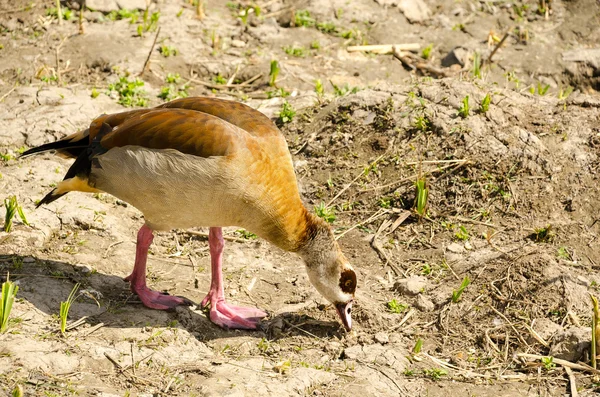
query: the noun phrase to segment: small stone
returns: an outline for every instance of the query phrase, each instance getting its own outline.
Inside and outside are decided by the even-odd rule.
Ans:
[[[237,48],[243,48],[246,46],[246,42],[239,40],[235,39],[231,41],[231,46]]]
[[[426,312],[430,312],[434,310],[435,306],[433,302],[428,298],[420,293],[417,298],[415,303],[415,307],[421,311]]]
[[[414,23],[418,23],[426,21],[431,18],[431,9],[421,0],[399,0],[398,7],[408,20],[409,22]]]
[[[473,248],[470,242],[468,241],[467,240],[464,244],[464,248],[467,250],[472,250]]]
[[[533,321],[533,325],[532,327],[535,332],[542,338],[547,342],[551,340],[556,333],[560,332],[564,332],[563,327],[546,318],[537,318]],[[529,338],[532,342],[534,341],[533,337]]]
[[[35,258],[29,256],[24,258],[23,259],[23,263],[31,263],[35,262]]]
[[[465,249],[466,248],[462,245],[458,243],[455,242],[450,244],[446,247],[447,251],[458,254],[460,253],[464,253]]]
[[[425,288],[427,284],[427,279],[422,276],[411,276],[411,277],[397,281],[394,285],[394,289],[395,289],[402,294],[407,295],[413,296],[418,294],[422,292]]]
[[[92,269],[90,266],[83,264],[79,264],[77,265],[79,268],[80,272],[84,274],[88,274],[92,273]]]
[[[389,341],[389,336],[387,333],[383,332],[377,332],[374,337],[376,342],[377,342],[383,345],[388,343]]]
[[[351,347],[346,348],[344,351],[344,355],[346,359],[355,360],[359,358],[359,356],[363,355],[363,351],[361,345],[358,344]]]
[[[453,49],[443,58],[441,62],[443,67],[450,67],[454,65],[458,65],[463,68],[467,63],[471,52],[467,49],[459,46]]]
[[[573,327],[562,332],[557,332],[554,337],[550,350],[549,355],[554,357],[572,362],[576,362],[582,358],[584,351],[590,348],[591,342],[591,328],[587,327],[583,328],[577,328]]]

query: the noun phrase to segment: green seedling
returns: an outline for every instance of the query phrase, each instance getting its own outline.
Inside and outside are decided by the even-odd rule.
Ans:
[[[430,130],[431,126],[431,123],[426,115],[422,114],[423,115],[416,116],[413,122],[413,124],[414,128],[422,132],[426,132]]]
[[[395,299],[390,300],[386,305],[388,310],[392,313],[396,314],[400,314],[404,312],[408,307],[408,305],[399,302]]]
[[[477,52],[476,51],[473,55],[473,67],[472,71],[475,78],[480,78],[482,77],[481,72],[481,55]]]
[[[315,82],[315,91],[317,95],[319,98],[323,96],[324,94],[324,88],[322,83],[320,79],[317,79]]]
[[[262,338],[257,344],[257,348],[259,349],[261,353],[266,353],[270,346],[270,342],[265,338]]]
[[[134,80],[130,80],[125,76],[121,76],[117,82],[110,84],[108,88],[109,92],[116,92],[119,96],[118,103],[126,107],[141,106],[147,106],[148,102],[147,93],[140,87],[144,87],[144,82],[138,78]]]
[[[562,246],[558,248],[557,253],[557,257],[563,259],[568,260],[572,260],[572,257],[567,247]]]
[[[533,95],[537,93],[537,95],[542,96],[546,95],[547,92],[550,86],[548,84],[544,85],[542,85],[540,81],[539,83],[538,81],[537,86],[532,86],[529,88],[529,92]],[[537,92],[536,90],[537,87]]]
[[[17,384],[13,390],[11,396],[14,397],[23,397],[24,395],[24,393],[23,388],[21,384]]]
[[[68,314],[71,306],[73,302],[74,302],[76,298],[76,294],[79,288],[80,284],[76,283],[68,297],[66,302],[60,302],[60,315],[59,313],[60,320],[60,327],[61,333],[64,337],[66,331],[66,327]]]
[[[462,241],[465,241],[469,239],[469,234],[467,228],[460,224],[459,229],[455,234],[455,238]]]
[[[223,85],[227,84],[227,79],[219,73],[213,79],[213,80],[216,84]]]
[[[296,57],[305,57],[307,53],[307,49],[301,46],[284,46],[283,49],[286,54]]]
[[[309,11],[307,10],[299,10],[295,12],[294,17],[294,26],[299,27],[303,26],[304,27],[311,27],[315,26],[316,22],[314,18],[312,18]]]
[[[443,369],[439,368],[433,368],[431,369],[425,369],[423,370],[423,374],[431,379],[431,380],[436,381],[441,379],[441,377],[447,375],[447,371]]]
[[[468,117],[470,112],[469,101],[469,97],[467,94],[463,100],[461,105],[458,111],[458,113],[462,118],[466,118]]]
[[[419,338],[416,343],[413,349],[413,354],[417,354],[421,352],[423,344],[423,340]]]
[[[175,47],[172,46],[162,45],[159,48],[159,52],[165,57],[176,56],[180,53],[179,52]]]
[[[489,93],[483,98],[479,109],[480,113],[485,114],[489,109],[489,108],[491,101],[491,97]]]
[[[321,202],[321,203],[315,206],[314,209],[316,215],[323,219],[327,222],[329,223],[333,223],[335,221],[336,217],[335,212],[333,208],[327,207],[325,203]]]
[[[143,37],[143,33],[154,31],[158,28],[158,22],[160,18],[160,12],[154,12],[150,15],[148,9],[146,9],[143,15],[143,19],[141,24],[137,26],[137,32],[138,36]]]
[[[457,303],[460,299],[462,294],[467,287],[470,283],[471,282],[467,275],[465,277],[462,282],[458,289],[452,291],[452,301],[453,303]]]
[[[260,16],[261,12],[261,8],[257,5],[252,4],[242,8],[239,12],[238,16],[242,22],[243,25],[247,25],[250,14],[254,13],[257,17]]]
[[[282,123],[288,123],[292,121],[294,116],[296,115],[296,112],[291,105],[286,101],[282,104],[282,108],[280,112],[279,113],[279,121]]]
[[[285,98],[291,95],[291,93],[284,88],[282,87],[272,91],[267,91],[266,93],[268,98],[280,97]]]
[[[570,96],[574,89],[572,86],[568,86],[567,88],[562,88],[559,90],[558,97],[559,100],[565,100]]]
[[[270,64],[269,82],[269,86],[274,87],[276,86],[276,80],[280,71],[280,68],[277,60],[272,60]]]
[[[177,86],[171,83],[170,85],[162,87],[158,97],[164,100],[169,101],[179,98],[185,98],[189,96],[188,90],[190,85],[186,84],[181,86]]]
[[[258,237],[257,235],[248,231],[244,229],[239,229],[235,231],[242,236],[242,238],[247,239],[254,240],[252,239],[257,239]]]
[[[10,196],[4,200],[5,211],[4,231],[8,233],[12,230],[12,222],[15,214],[18,214],[23,224],[29,226],[29,224],[22,208],[18,203],[17,199],[15,195]]]
[[[96,88],[92,88],[91,95],[90,95],[93,99],[97,98],[100,94],[100,93]]]
[[[313,41],[312,41],[310,45],[310,48],[314,50],[319,50],[321,47],[321,45],[319,41],[317,40]]]
[[[422,50],[421,54],[422,58],[427,59],[425,60],[430,59],[433,48],[433,44],[430,44]]]
[[[598,301],[596,297],[590,294],[590,299],[591,297],[593,307],[592,316],[592,332],[591,339],[592,337],[591,346],[591,363],[593,368],[597,370],[597,356],[600,349],[600,313],[598,305]]]
[[[346,84],[342,87],[337,86],[337,85],[330,81],[330,83],[332,86],[334,90],[334,94],[339,97],[344,96],[348,94],[354,94],[361,90],[360,89],[359,87],[355,87],[351,88]]]
[[[9,280],[9,276],[7,273],[7,281],[2,284],[2,294],[0,298],[0,333],[3,333],[7,330],[9,318],[16,295],[18,291],[19,287]]]
[[[545,227],[541,228],[536,228],[534,231],[533,235],[533,239],[537,242],[550,242],[554,239],[555,235],[554,230],[553,232],[552,227],[550,224]]]
[[[54,7],[47,9],[46,14],[47,16],[51,16],[56,17],[59,21],[64,20],[69,20],[71,19],[73,15],[72,10],[71,10],[67,8],[63,9],[64,8],[60,7],[60,4],[57,0],[57,7]]]
[[[317,29],[322,32],[328,34],[333,34],[337,33],[338,29],[332,22],[321,22],[316,24]]]
[[[546,356],[541,358],[541,361],[544,367],[548,372],[556,367],[556,365],[553,360],[553,357],[551,356]]]
[[[426,214],[428,203],[428,195],[429,191],[426,180],[423,176],[417,179],[415,185],[416,189],[416,193],[414,209],[419,216],[419,218],[423,218]]]
[[[521,82],[519,78],[517,76],[515,71],[511,71],[509,72],[504,73],[505,79],[506,77],[507,82],[514,82],[515,84],[515,88],[518,90]]]
[[[165,79],[165,81],[168,85],[161,88],[161,91],[158,95],[159,98],[169,101],[174,99],[181,98],[185,98],[189,96],[188,90],[189,88],[189,84],[185,84],[181,86],[176,85],[181,79],[179,73],[168,73]]]
[[[110,12],[107,16],[108,19],[113,21],[126,19],[130,19],[130,23],[132,24],[136,23],[139,17],[139,11],[137,10],[120,9],[118,10],[114,10]]]
[[[179,73],[168,73],[166,77],[165,78],[165,82],[169,84],[176,84],[180,82],[181,77]]]

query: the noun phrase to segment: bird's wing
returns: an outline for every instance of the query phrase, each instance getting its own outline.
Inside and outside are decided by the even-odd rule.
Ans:
[[[177,108],[193,110],[201,112],[215,116],[232,124],[246,131],[253,136],[266,138],[267,137],[281,137],[281,133],[269,118],[260,112],[242,103],[221,99],[205,97],[189,97],[174,100],[156,107],[159,108]]]

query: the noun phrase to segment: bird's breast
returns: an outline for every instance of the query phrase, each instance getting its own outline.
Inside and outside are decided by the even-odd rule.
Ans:
[[[151,149],[135,146],[126,146],[112,149],[97,158],[90,179],[95,187],[113,195],[133,205],[143,213],[149,226],[157,230],[166,230],[176,228],[219,226],[240,226],[255,230],[265,224],[265,206],[257,198],[262,196],[262,186],[248,179],[240,170],[241,166],[235,158],[220,156],[204,158],[179,152],[171,149]]]

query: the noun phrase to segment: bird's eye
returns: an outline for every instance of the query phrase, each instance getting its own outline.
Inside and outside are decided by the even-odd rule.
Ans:
[[[354,294],[356,287],[356,275],[354,271],[349,268],[341,273],[339,286],[344,293]]]

